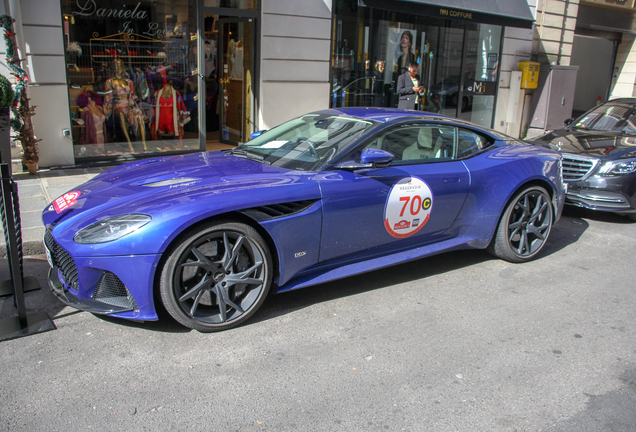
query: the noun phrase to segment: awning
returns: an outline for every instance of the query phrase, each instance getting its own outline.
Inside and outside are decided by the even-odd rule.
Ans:
[[[472,22],[524,28],[531,28],[534,19],[528,5],[527,0],[408,0],[404,1],[372,0],[358,0],[358,5],[406,13],[438,17]]]

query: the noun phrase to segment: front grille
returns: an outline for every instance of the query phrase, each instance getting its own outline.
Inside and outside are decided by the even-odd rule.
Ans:
[[[121,280],[114,274],[110,272],[105,272],[100,278],[93,295],[94,300],[107,304],[123,308],[136,310],[138,309],[134,299]]]
[[[71,288],[77,291],[79,286],[77,269],[74,260],[67,251],[57,244],[49,230],[47,230],[45,234],[45,238],[44,240],[46,248],[49,250],[54,266],[60,270],[66,284]]]
[[[582,157],[577,157],[569,155],[563,155],[563,177],[565,181],[576,181],[581,180],[588,176],[597,164],[599,160]]]

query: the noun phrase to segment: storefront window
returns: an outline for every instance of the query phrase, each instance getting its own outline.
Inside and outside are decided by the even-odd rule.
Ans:
[[[100,158],[131,154],[199,150],[197,56],[196,0],[140,0],[134,3],[123,0],[62,0],[62,7],[73,141],[76,158]]]
[[[334,26],[334,51],[332,57],[332,80],[331,107],[357,106],[404,107],[459,117],[488,127],[492,125],[497,80],[501,38],[501,26],[482,24],[473,22],[407,14],[360,6],[353,9],[350,1],[340,0],[335,3]],[[408,67],[411,62],[417,63],[416,79],[408,79],[408,86],[421,88],[419,94],[412,96],[406,104],[399,88],[399,76],[408,72]]]
[[[462,103],[462,108],[459,113],[458,117],[485,126],[491,126],[494,111],[494,102],[497,86],[497,79],[499,64],[499,55],[502,26],[482,24],[469,24],[466,29],[466,46],[464,60],[464,77]]]

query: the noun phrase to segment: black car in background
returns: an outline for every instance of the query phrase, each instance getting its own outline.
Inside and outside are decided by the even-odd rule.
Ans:
[[[561,152],[563,156],[563,173],[566,189],[566,204],[602,211],[608,211],[626,215],[632,220],[636,221],[636,98],[614,99],[596,107],[575,120],[571,119],[566,120],[563,129],[553,131],[532,139],[532,143],[544,146]]]

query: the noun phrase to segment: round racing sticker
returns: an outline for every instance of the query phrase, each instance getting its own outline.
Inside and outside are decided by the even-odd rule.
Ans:
[[[428,222],[433,205],[433,195],[428,185],[422,180],[416,177],[406,177],[399,180],[392,188],[389,194],[385,208],[384,216],[386,229],[391,236],[398,238],[403,238],[411,236],[416,233]]]

